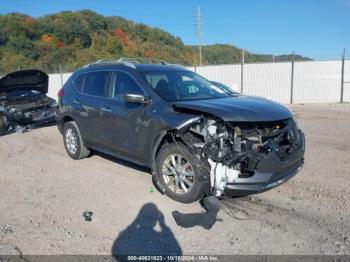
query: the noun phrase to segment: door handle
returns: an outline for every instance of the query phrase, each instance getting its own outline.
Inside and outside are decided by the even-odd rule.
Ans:
[[[80,101],[78,99],[74,99],[73,102],[73,103],[78,104],[80,104]]]
[[[103,107],[100,109],[104,112],[105,112],[109,113],[113,111],[109,108],[107,107]]]

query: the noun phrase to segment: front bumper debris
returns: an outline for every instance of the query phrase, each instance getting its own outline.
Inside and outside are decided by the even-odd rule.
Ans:
[[[305,141],[304,134],[300,131],[301,135],[302,143],[301,147],[286,159],[284,161],[279,158],[275,152],[271,152],[265,156],[265,158],[260,161],[253,176],[246,178],[237,178],[232,182],[228,182],[224,188],[224,192],[226,196],[245,196],[251,194],[263,192],[271,189],[278,186],[287,181],[299,172],[302,168],[304,161],[305,145]]]

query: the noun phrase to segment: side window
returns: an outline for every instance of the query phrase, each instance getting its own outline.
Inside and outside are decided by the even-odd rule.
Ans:
[[[79,90],[77,91],[82,92],[83,86],[85,79],[85,74],[82,74],[76,78],[73,83],[74,86],[76,90]]]
[[[108,95],[108,84],[109,72],[105,71],[98,71],[100,72],[95,72],[87,73],[85,79],[83,86],[82,92],[86,94],[91,95],[102,97],[107,97]]]
[[[133,78],[126,73],[122,72],[113,72],[113,74],[111,78],[111,87],[109,93],[109,97],[120,100],[123,100],[125,94],[138,94],[143,95],[143,93],[139,86]]]
[[[170,82],[169,81],[166,75],[160,74],[148,74],[147,76],[146,74],[146,78],[145,76],[147,82],[155,89],[156,89],[158,83],[162,80],[165,80],[166,82]],[[165,81],[161,81],[163,82]]]

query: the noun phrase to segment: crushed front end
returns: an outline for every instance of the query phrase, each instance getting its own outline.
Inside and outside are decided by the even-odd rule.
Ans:
[[[305,142],[304,135],[302,131],[295,120],[291,118],[279,121],[267,122],[225,122],[216,118],[202,117],[196,123],[191,125],[182,135],[186,143],[200,159],[204,167],[210,173],[208,181],[209,186],[208,193],[217,196],[242,196],[265,191],[277,186],[286,181],[297,173],[301,168],[303,164],[305,148]]]
[[[0,114],[4,119],[6,128],[10,131],[24,131],[30,129],[34,126],[41,125],[48,123],[54,122],[55,120],[56,109],[57,105],[56,101],[50,98],[46,97],[40,99],[35,101],[24,101],[10,102],[6,97],[3,99],[0,98]]]
[[[55,100],[47,96],[48,90],[48,80],[49,76],[44,72],[37,70],[21,70],[8,74],[0,79],[0,135],[4,134],[8,131],[25,131],[32,128],[32,127],[52,122],[55,122],[55,118],[57,103]]]

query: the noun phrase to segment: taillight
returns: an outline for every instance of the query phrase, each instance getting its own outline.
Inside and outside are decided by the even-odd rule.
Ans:
[[[63,98],[64,94],[64,88],[62,87],[58,92],[57,94],[58,98]]]

